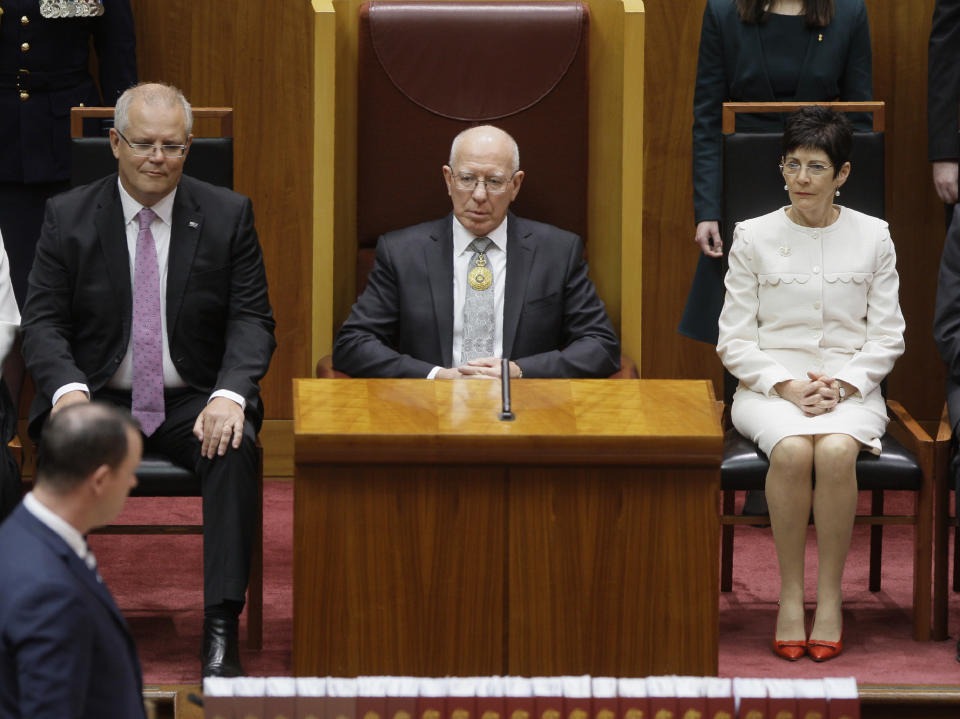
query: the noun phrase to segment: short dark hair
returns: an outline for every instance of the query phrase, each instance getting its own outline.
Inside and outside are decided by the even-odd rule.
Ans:
[[[835,10],[834,5],[834,0],[804,0],[804,13],[807,26],[811,28],[825,28],[833,18]],[[765,8],[769,5],[769,0],[731,0],[736,2],[737,10],[741,21],[748,24],[759,24],[766,20],[768,13]]]
[[[127,429],[139,432],[139,425],[127,411],[113,405],[91,402],[67,406],[48,419],[42,433],[38,457],[37,485],[44,485],[59,493],[71,492],[99,467],[104,464],[112,468],[119,466],[127,456],[129,450]]]
[[[820,150],[826,153],[830,159],[835,177],[845,163],[849,161],[852,149],[853,133],[852,124],[845,114],[820,106],[807,106],[792,114],[787,118],[782,143],[782,153],[784,157],[796,150],[802,148]]]

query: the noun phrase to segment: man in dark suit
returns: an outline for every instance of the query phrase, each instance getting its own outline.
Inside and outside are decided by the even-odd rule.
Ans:
[[[73,406],[52,417],[41,444],[39,467],[34,488],[0,528],[0,684],[0,716],[12,719],[102,719],[143,717],[142,680],[135,646],[124,619],[96,570],[96,562],[83,537],[89,530],[114,520],[136,480],[135,471],[141,457],[142,443],[139,428],[126,412],[108,405],[96,403]]]
[[[948,232],[942,255],[938,283],[934,324],[934,336],[942,358],[947,366],[947,405],[954,436],[958,436],[960,427],[960,214],[955,211],[958,195],[958,160],[960,156],[960,123],[957,118],[960,113],[960,0],[937,0],[933,18],[929,43],[928,84],[928,146],[935,191],[946,206],[945,215]],[[957,516],[960,516],[960,461],[954,460],[952,468],[957,500]],[[956,659],[960,662],[960,640],[956,648]]]
[[[255,441],[263,416],[258,387],[276,345],[262,256],[249,199],[228,190],[181,175],[191,139],[192,116],[188,102],[175,87],[145,83],[125,92],[117,102],[111,145],[118,162],[118,173],[49,200],[29,285],[22,326],[25,360],[38,388],[31,411],[31,433],[37,433],[45,416],[73,403],[99,399],[130,408],[144,430],[146,450],[163,454],[200,475],[203,493],[205,601],[203,672],[207,676],[240,674],[236,621],[244,603],[255,522],[258,459]]]
[[[938,196],[948,206],[947,223],[949,227],[952,208],[958,199],[958,159],[960,155],[960,137],[958,133],[958,115],[960,111],[960,0],[937,0],[929,42],[928,87],[928,134],[929,158],[933,166],[933,180]]]
[[[335,339],[333,367],[354,377],[476,378],[500,376],[500,357],[510,358],[510,377],[603,377],[618,371],[620,345],[588,274],[581,242],[576,235],[542,223],[520,218],[508,211],[523,182],[516,142],[506,133],[490,125],[466,129],[453,141],[449,164],[442,169],[454,210],[451,216],[386,234],[378,241],[375,264],[367,286]]]

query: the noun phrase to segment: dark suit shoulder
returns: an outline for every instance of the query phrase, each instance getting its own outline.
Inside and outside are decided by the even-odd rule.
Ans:
[[[384,241],[394,244],[404,242],[408,243],[431,239],[441,240],[446,233],[452,232],[452,220],[450,215],[444,218],[424,222],[384,233],[381,237]]]
[[[229,208],[239,207],[248,202],[249,198],[228,188],[210,183],[184,174],[181,178],[178,191],[182,190],[201,207],[210,204],[218,204],[225,205]]]
[[[61,560],[57,558],[72,550],[63,540],[26,510],[21,503],[0,526],[0,547],[7,551],[0,551],[0,584],[7,586],[19,586],[25,583],[41,583],[62,586],[65,591],[74,584],[66,574],[51,573],[41,570],[42,566],[60,565]]]
[[[515,232],[508,229],[509,232],[524,242],[544,243],[549,245],[554,249],[562,248],[567,252],[572,251],[574,246],[582,247],[582,242],[580,237],[574,233],[546,223],[515,216],[510,216],[510,222],[515,223]]]
[[[60,208],[69,208],[76,207],[88,209],[94,208],[112,195],[118,195],[117,183],[118,179],[117,173],[112,173],[90,183],[72,188],[52,197],[48,202]]]

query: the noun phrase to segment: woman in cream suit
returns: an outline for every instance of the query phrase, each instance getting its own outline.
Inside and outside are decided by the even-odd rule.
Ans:
[[[833,203],[850,172],[851,125],[845,116],[820,107],[808,107],[791,116],[785,129],[781,166],[791,204],[772,213],[737,224],[726,279],[726,297],[719,323],[718,353],[727,369],[740,380],[732,405],[732,421],[739,432],[755,441],[771,460],[765,488],[781,574],[780,605],[773,647],[776,654],[793,661],[808,653],[817,662],[834,657],[842,650],[841,578],[851,535],[857,498],[855,459],[861,450],[877,452],[888,420],[879,384],[904,350],[904,321],[899,307],[894,248],[885,222]],[[817,608],[809,638],[805,631],[803,584],[805,533],[812,504],[819,554]],[[812,489],[812,470],[816,470],[816,493]]]

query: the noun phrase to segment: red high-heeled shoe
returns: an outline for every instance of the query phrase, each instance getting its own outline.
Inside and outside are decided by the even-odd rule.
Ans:
[[[835,657],[841,653],[843,649],[842,634],[840,638],[837,642],[832,642],[824,640],[819,640],[811,639],[807,641],[807,650],[812,660],[819,662],[827,661]]]
[[[773,652],[784,659],[791,661],[796,661],[803,657],[808,651],[808,644],[806,640],[793,640],[781,641],[774,638],[772,645]]]

